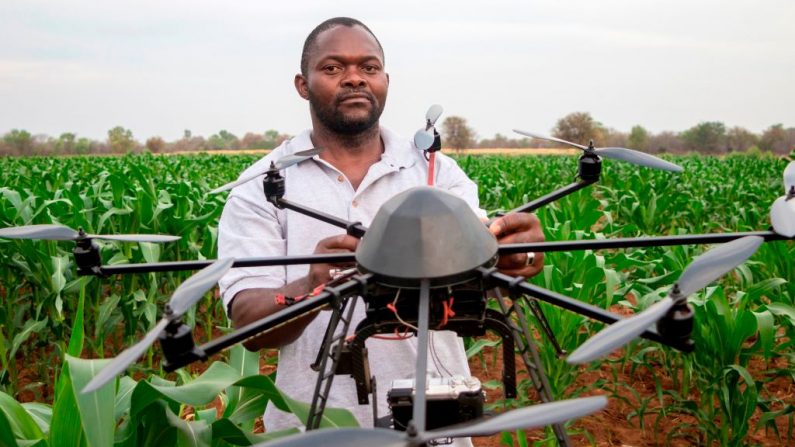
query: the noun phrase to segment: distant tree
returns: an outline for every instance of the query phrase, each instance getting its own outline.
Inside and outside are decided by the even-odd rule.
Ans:
[[[721,122],[703,122],[683,132],[681,136],[687,150],[709,153],[719,153],[725,151],[726,143],[726,126]]]
[[[605,133],[602,125],[598,122],[587,112],[574,112],[558,120],[553,130],[553,136],[575,143],[587,145],[589,140],[593,140],[598,145]]]
[[[188,129],[185,129],[183,132],[183,138],[187,140],[190,140],[192,137],[192,131]]]
[[[226,130],[222,130],[217,134],[213,134],[208,138],[207,143],[210,149],[223,150],[228,150],[239,149],[240,143],[236,136]]]
[[[3,142],[18,154],[21,155],[30,155],[33,151],[33,143],[34,143],[32,135],[27,130],[13,129],[3,136]]]
[[[784,128],[782,124],[777,124],[771,126],[764,131],[759,141],[759,145],[760,149],[769,151],[780,154],[785,154],[791,152],[795,147],[795,128]]]
[[[107,144],[112,152],[121,153],[125,153],[130,152],[137,148],[138,144],[134,139],[131,131],[120,126],[116,126],[108,131],[108,135]]]
[[[275,130],[271,129],[265,132],[263,136],[262,148],[269,149],[275,148],[281,144],[286,140],[290,138],[290,136],[286,134],[282,134]]]
[[[643,151],[648,151],[649,135],[647,130],[643,127],[639,125],[636,125],[632,127],[627,140],[627,145],[631,148]]]
[[[74,152],[78,154],[87,154],[93,152],[93,147],[96,143],[85,137],[80,137],[75,143]]]
[[[60,135],[54,142],[54,152],[58,154],[68,154],[75,153],[76,135],[77,134],[66,132]]]
[[[240,141],[240,149],[259,149],[264,148],[264,138],[262,135],[250,132],[247,132],[244,136]]]
[[[746,129],[738,126],[734,126],[727,131],[726,136],[726,148],[728,152],[739,151],[745,152],[751,147],[758,143],[759,137]]]
[[[474,130],[469,127],[465,118],[457,116],[448,116],[442,124],[442,142],[443,146],[450,147],[457,151],[474,146],[476,136]]]
[[[602,136],[594,143],[599,147],[624,147],[628,145],[628,135],[625,133],[612,128],[602,128]]]
[[[684,144],[677,133],[669,131],[664,131],[657,134],[650,134],[647,151],[652,153],[667,152],[678,153],[684,151]]]
[[[147,149],[151,152],[156,153],[161,153],[165,151],[167,144],[160,136],[154,136],[156,137],[151,137],[146,140],[145,145]]]

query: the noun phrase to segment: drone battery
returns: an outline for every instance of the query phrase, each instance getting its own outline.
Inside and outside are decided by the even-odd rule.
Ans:
[[[428,378],[426,397],[427,404],[426,413],[426,429],[430,430],[451,425],[480,417],[483,412],[484,396],[480,382],[476,377],[466,378],[459,376],[445,378]],[[413,398],[415,391],[415,381],[411,379],[393,381],[391,388],[387,393],[387,399],[392,415],[394,429],[404,431],[412,418],[413,408]]]

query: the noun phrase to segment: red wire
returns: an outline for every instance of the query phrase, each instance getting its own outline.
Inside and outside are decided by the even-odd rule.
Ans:
[[[429,157],[428,180],[428,186],[433,186],[434,184],[434,180],[435,158],[435,150],[434,152],[430,152]]]

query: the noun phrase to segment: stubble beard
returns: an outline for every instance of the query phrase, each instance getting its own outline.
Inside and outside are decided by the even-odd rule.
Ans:
[[[357,139],[371,133],[377,129],[377,125],[384,108],[373,95],[367,92],[355,92],[351,91],[340,94],[336,96],[331,104],[325,104],[318,100],[310,90],[308,93],[308,99],[311,107],[319,122],[330,131],[346,139]],[[348,117],[338,108],[342,98],[352,93],[363,93],[369,96],[369,100],[371,107],[368,114],[363,117]]]

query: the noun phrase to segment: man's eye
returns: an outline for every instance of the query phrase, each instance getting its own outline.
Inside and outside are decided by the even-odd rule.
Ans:
[[[375,73],[379,71],[379,67],[372,65],[367,65],[363,66],[363,71],[366,73],[371,73],[369,74]]]
[[[325,66],[324,68],[323,66],[323,71],[330,74],[336,73],[340,71],[340,67],[336,66]]]

